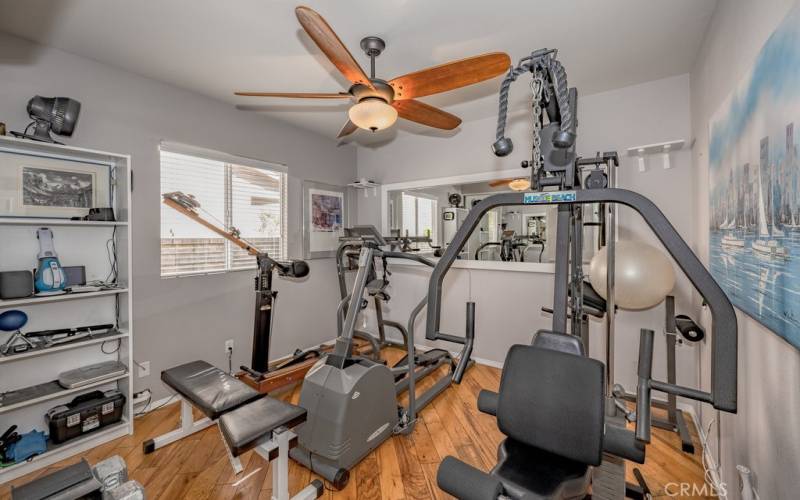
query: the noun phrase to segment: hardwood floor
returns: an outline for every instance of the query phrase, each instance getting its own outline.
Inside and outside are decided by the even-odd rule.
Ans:
[[[448,389],[423,411],[413,433],[408,436],[393,436],[356,466],[347,487],[337,492],[327,488],[324,499],[435,499],[450,498],[437,488],[435,479],[438,465],[445,456],[453,455],[483,470],[489,470],[496,460],[496,448],[502,437],[492,417],[479,412],[476,405],[477,393],[483,388],[498,390],[501,370],[481,365],[476,365],[467,371],[462,384]],[[127,462],[130,477],[144,484],[148,499],[270,499],[271,471],[268,463],[251,451],[241,457],[245,471],[238,476],[233,476],[217,426],[213,426],[190,437],[148,455],[142,453],[142,441],[178,427],[179,405],[172,404],[137,419],[134,435],[121,438],[98,447],[83,455],[91,464],[118,454]],[[677,434],[653,428],[653,439],[648,451],[646,464],[638,465],[653,492],[659,493],[668,482],[687,482],[703,485],[703,471],[700,458],[700,447],[695,429],[690,426],[697,450],[694,456],[683,454]],[[80,460],[79,455],[0,487],[0,500],[10,499],[10,484],[18,485]],[[290,488],[293,495],[316,476],[306,469],[290,461]],[[299,386],[281,396],[295,402],[299,399]],[[399,350],[385,352],[390,361],[399,358]],[[630,463],[627,471],[629,479],[634,480]],[[422,388],[432,383],[429,376]]]

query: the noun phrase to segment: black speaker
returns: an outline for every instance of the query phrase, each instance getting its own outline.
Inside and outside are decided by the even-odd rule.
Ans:
[[[79,286],[86,285],[85,266],[61,266],[66,276],[66,287],[75,286]]]
[[[24,270],[26,271],[10,271],[0,272],[0,299],[6,300],[7,299],[22,298],[34,295],[34,280],[32,271]]]

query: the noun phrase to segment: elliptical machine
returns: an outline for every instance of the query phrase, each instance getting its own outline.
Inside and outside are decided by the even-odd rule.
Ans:
[[[474,335],[474,303],[467,303],[467,325],[464,337],[449,336],[443,340],[464,345],[457,360],[447,351],[437,348],[417,355],[414,340],[414,322],[428,301],[424,296],[412,312],[405,330],[406,357],[394,366],[389,368],[385,363],[353,354],[353,340],[357,333],[356,325],[365,293],[384,293],[384,278],[378,278],[376,262],[391,259],[405,259],[433,267],[433,262],[418,254],[394,251],[391,239],[386,239],[372,226],[358,226],[349,229],[338,258],[347,257],[349,252],[357,252],[358,265],[352,293],[343,297],[339,311],[346,311],[333,352],[326,355],[307,373],[301,389],[299,405],[307,410],[308,418],[298,429],[299,445],[290,451],[291,458],[328,480],[338,489],[344,488],[349,478],[349,470],[393,434],[410,434],[416,422],[418,412],[452,384],[460,382],[470,362]],[[421,394],[416,395],[416,383],[421,379],[436,372],[443,365],[450,369]],[[403,391],[408,393],[408,406],[400,405],[397,398]]]
[[[358,261],[361,248],[365,242],[373,242],[379,238],[384,241],[392,252],[399,250],[403,255],[417,250],[411,248],[411,243],[431,243],[430,237],[418,236],[382,236],[372,224],[344,228],[344,236],[340,237],[340,244],[336,253],[336,263],[340,294],[340,302],[337,309],[337,319],[338,335],[342,334],[344,321],[352,296],[347,287],[347,273],[358,269]],[[406,326],[399,322],[385,318],[383,314],[383,304],[389,302],[391,298],[387,292],[390,274],[388,258],[384,251],[374,255],[367,280],[366,293],[373,301],[377,331],[377,335],[356,328],[353,333],[354,338],[366,340],[371,345],[372,351],[370,355],[375,361],[380,359],[379,350],[385,347],[393,347],[406,350],[408,342],[408,332]],[[441,349],[432,349],[416,355],[416,366],[427,367],[444,359],[452,359],[448,351]],[[402,340],[397,340],[387,336],[387,326],[400,334]],[[409,258],[427,265],[433,265],[428,259]],[[368,299],[362,299],[359,307],[364,310],[369,304]],[[399,367],[407,361],[407,355],[392,368]],[[402,374],[394,376],[399,380]]]

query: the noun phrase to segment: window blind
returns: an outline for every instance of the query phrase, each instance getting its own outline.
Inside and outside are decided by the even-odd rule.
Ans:
[[[195,196],[201,205],[199,214],[211,222],[227,229],[236,228],[242,237],[260,250],[268,252],[273,258],[282,259],[286,254],[286,172],[253,165],[254,161],[243,159],[248,165],[235,163],[225,154],[203,156],[172,151],[161,147],[161,193],[178,191]],[[218,272],[255,268],[256,259],[237,246],[169,207],[161,205],[161,276],[168,276]]]

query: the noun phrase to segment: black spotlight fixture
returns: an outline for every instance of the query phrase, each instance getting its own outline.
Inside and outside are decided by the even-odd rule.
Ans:
[[[15,136],[45,142],[60,144],[51,137],[50,132],[68,137],[72,135],[80,112],[81,105],[79,101],[65,97],[54,97],[50,98],[37,95],[29,100],[27,107],[28,114],[33,120],[25,129],[24,133],[16,132],[10,132]],[[34,127],[33,133],[29,134],[30,127]]]

